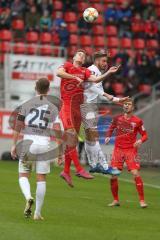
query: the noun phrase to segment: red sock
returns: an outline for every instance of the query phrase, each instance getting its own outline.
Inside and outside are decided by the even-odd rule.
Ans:
[[[113,195],[114,200],[119,201],[118,192],[118,178],[112,178],[110,181],[112,195]]]
[[[144,201],[144,191],[142,178],[139,176],[137,177],[135,177],[135,181],[136,187],[139,197],[140,201]]]
[[[80,164],[78,154],[76,147],[72,148],[74,147],[68,147],[68,152],[70,157],[73,161],[77,172],[78,172],[83,169],[81,165]]]
[[[69,154],[68,150],[69,152],[68,148],[66,148],[65,153],[65,157],[64,170],[65,173],[70,174],[70,173],[71,159],[69,155]]]

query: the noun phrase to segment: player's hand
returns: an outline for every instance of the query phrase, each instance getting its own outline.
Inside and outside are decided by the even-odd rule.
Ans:
[[[112,74],[115,73],[120,69],[121,65],[117,65],[119,66],[114,66],[109,68],[108,73]]]
[[[139,148],[142,144],[142,140],[137,140],[134,144],[135,149],[136,148]]]
[[[108,144],[110,141],[110,137],[107,137],[105,140],[105,144]]]
[[[76,76],[75,79],[76,79],[78,83],[77,86],[80,86],[84,81],[80,78]]]
[[[13,159],[16,159],[17,158],[16,145],[13,145],[11,148],[11,155]]]
[[[58,165],[61,166],[64,162],[63,158],[64,157],[60,156],[58,158]]]
[[[119,98],[119,103],[123,103],[129,99],[129,96],[121,98]]]

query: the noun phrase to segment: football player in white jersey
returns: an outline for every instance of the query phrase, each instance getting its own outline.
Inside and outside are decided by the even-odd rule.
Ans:
[[[13,158],[19,157],[19,184],[23,194],[26,200],[26,204],[24,212],[25,217],[31,217],[32,211],[32,207],[34,200],[31,194],[29,179],[30,173],[34,164],[36,171],[36,178],[37,182],[36,195],[36,205],[34,215],[34,220],[43,220],[43,217],[41,215],[41,211],[45,195],[46,189],[46,176],[50,171],[50,161],[46,155],[49,151],[50,137],[51,132],[54,128],[54,124],[57,120],[58,116],[58,109],[56,105],[50,101],[48,94],[50,84],[47,78],[42,78],[38,80],[37,79],[35,88],[37,96],[24,103],[21,107],[17,117],[15,131],[14,129],[13,144],[11,150],[11,154]],[[24,136],[22,142],[18,145],[19,136],[21,132]]]
[[[81,107],[81,112],[83,121],[85,128],[86,139],[85,144],[85,150],[87,154],[89,164],[91,167],[90,172],[100,172],[106,174],[110,174],[117,175],[121,173],[118,169],[114,169],[108,166],[108,163],[106,158],[103,152],[102,151],[100,144],[98,140],[97,121],[97,111],[98,113],[97,99],[99,95],[105,97],[109,100],[113,102],[123,102],[128,99],[128,97],[120,98],[118,98],[104,92],[103,88],[102,83],[86,83],[85,85],[84,96],[84,103]],[[107,62],[108,53],[104,50],[100,50],[94,54],[94,63],[89,67],[88,68],[94,75],[99,76],[103,74],[103,73],[106,69],[108,65]]]

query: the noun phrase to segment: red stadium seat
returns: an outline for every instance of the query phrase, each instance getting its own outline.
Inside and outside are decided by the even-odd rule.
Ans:
[[[68,55],[69,57],[73,57],[77,49],[77,47],[75,46],[70,46],[68,49]]]
[[[154,0],[154,3],[155,5],[160,7],[160,0]]]
[[[108,37],[107,40],[107,47],[110,48],[118,48],[119,46],[119,39],[115,37]]]
[[[44,56],[51,56],[52,54],[52,49],[51,45],[49,45],[45,44],[47,45],[42,45],[40,48],[40,54]]]
[[[11,41],[12,37],[12,34],[10,30],[4,30],[6,29],[0,31],[0,40],[3,41]]]
[[[84,49],[88,55],[92,55],[93,53],[93,48],[91,47],[84,47]]]
[[[36,44],[29,44],[26,48],[27,54],[32,55],[33,55],[37,54],[38,50],[38,45]]]
[[[10,52],[11,49],[10,42],[6,41],[2,42],[0,42],[0,52],[1,52],[5,53]]]
[[[78,35],[76,34],[70,34],[70,40],[69,41],[70,45],[77,45],[78,41]]]
[[[20,19],[16,19],[18,20],[13,20],[12,23],[12,29],[15,30],[24,30],[24,21]]]
[[[120,83],[116,82],[118,83],[113,83],[112,86],[113,92],[114,90],[115,95],[123,95],[125,90],[123,83]]]
[[[18,42],[20,43],[16,43],[13,47],[13,52],[16,54],[24,54],[26,51],[26,47],[24,42]]]
[[[79,13],[80,12],[82,12],[91,5],[87,4],[89,3],[84,2],[78,2],[77,4]]]
[[[93,25],[93,26],[92,30],[94,35],[104,35],[104,27],[100,25]]]
[[[151,85],[147,84],[140,84],[138,90],[140,90],[138,91],[147,95],[150,95],[152,91]]]
[[[96,24],[103,25],[104,21],[104,19],[102,15],[99,15],[95,22],[93,23]]]
[[[127,49],[132,48],[132,40],[129,38],[121,38],[120,44],[121,42],[121,48],[129,48]]]
[[[91,0],[88,2],[93,3],[99,3],[99,0]]]
[[[126,49],[127,54],[128,52],[129,57],[134,58],[135,58],[135,54],[136,54],[134,50],[130,49]]]
[[[46,44],[51,43],[52,39],[52,35],[50,33],[46,32],[42,32],[40,35],[40,41],[42,44]]]
[[[54,33],[52,37],[52,42],[53,40],[54,45],[58,45],[56,46],[60,45],[60,41],[59,36],[57,33]]]
[[[103,0],[104,4],[115,3],[115,0]]]
[[[160,6],[157,6],[159,7],[155,9],[156,11],[157,18],[160,18]]]
[[[62,1],[55,1],[53,2],[54,10],[55,11],[62,11],[63,7],[63,5]]]
[[[118,49],[116,48],[112,48],[108,49],[108,50],[110,54],[111,59],[112,58],[116,56],[115,55],[118,53]]]
[[[53,48],[53,51],[52,52],[54,57],[56,57],[60,56],[60,51],[62,51],[58,48]]]
[[[0,54],[0,64],[3,65],[4,64],[5,54]]]
[[[145,47],[145,41],[142,39],[134,39],[133,41],[133,45],[135,49],[144,49]]]
[[[39,38],[38,33],[36,32],[27,32],[26,35],[26,41],[29,43],[37,43]]]
[[[93,3],[92,6],[94,8],[99,12],[97,13],[100,13],[104,11],[104,6],[100,3]]]
[[[87,36],[83,35],[85,36],[80,36],[80,42],[81,46],[91,46],[92,44],[92,38],[91,37],[86,35]]]
[[[118,5],[122,5],[124,2],[124,0],[115,0],[115,3]],[[126,2],[131,2],[129,0]]]
[[[159,45],[157,40],[153,39],[149,39],[151,40],[147,40],[146,45],[148,49],[158,49]]]
[[[108,25],[107,27],[106,25],[106,32],[107,36],[117,36],[118,33],[117,28],[117,27],[112,25]]]
[[[101,36],[96,36],[95,38],[94,36],[93,42],[95,47],[104,47],[106,44],[105,38]]]
[[[64,17],[65,22],[69,23],[67,22],[73,22],[73,23],[77,22],[77,16],[75,12],[65,12]]]
[[[76,23],[68,23],[67,28],[70,33],[77,33],[78,31],[78,27]]]

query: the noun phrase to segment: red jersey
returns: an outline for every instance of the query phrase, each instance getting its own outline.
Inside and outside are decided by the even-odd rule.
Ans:
[[[112,134],[115,129],[116,132],[115,147],[124,148],[133,148],[133,146],[137,139],[137,135],[138,133],[142,136],[141,138],[142,142],[146,141],[147,139],[147,133],[143,125],[143,121],[139,118],[138,117],[133,115],[129,118],[127,118],[123,115],[119,115],[113,119],[111,124],[107,132],[107,137],[111,137]]]
[[[61,82],[61,98],[64,99],[69,99],[76,95],[77,94],[83,93],[84,89],[82,85],[82,84],[78,86],[78,82],[79,83],[76,79],[63,79],[62,77]],[[64,68],[67,73],[71,74],[80,78],[85,81],[90,77],[91,73],[87,68],[83,67],[75,67],[72,63],[68,62],[61,66]]]

